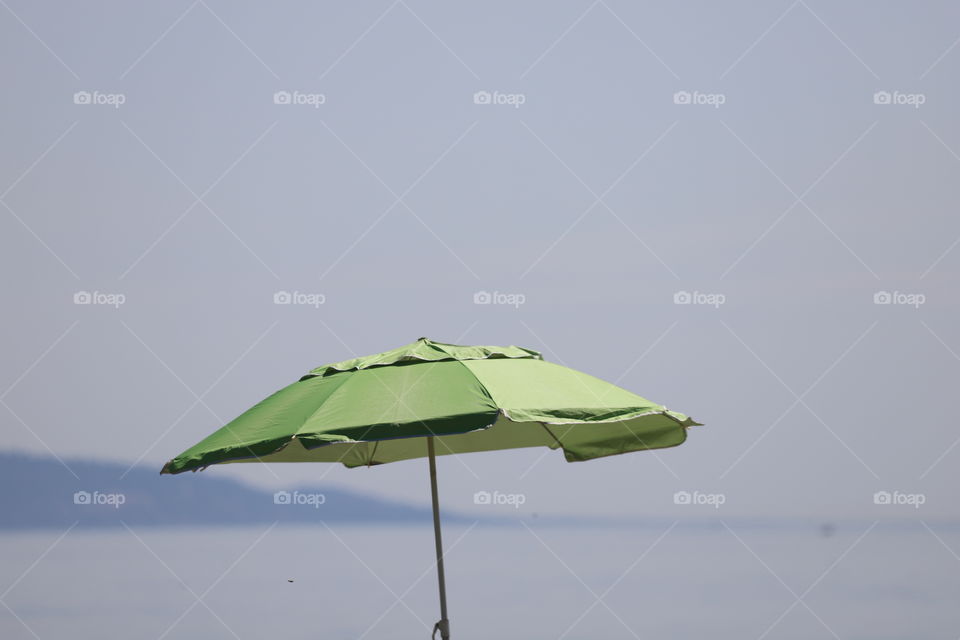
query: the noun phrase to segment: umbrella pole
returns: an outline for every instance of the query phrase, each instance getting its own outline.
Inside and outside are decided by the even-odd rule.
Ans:
[[[449,622],[447,616],[447,611],[443,557],[439,510],[435,453],[433,436],[427,437],[433,516],[437,564],[441,617],[440,621],[434,625],[433,636],[439,631],[443,640],[448,640],[450,636],[449,631]]]

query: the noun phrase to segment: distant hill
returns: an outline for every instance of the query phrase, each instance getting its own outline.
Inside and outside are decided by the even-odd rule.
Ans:
[[[277,495],[249,487],[233,480],[204,473],[160,477],[157,467],[136,467],[120,480],[127,467],[121,464],[79,460],[67,460],[79,479],[54,458],[4,452],[0,457],[0,530],[66,527],[78,520],[81,525],[98,527],[191,525],[245,525],[278,521],[288,523],[346,522],[361,524],[390,523],[430,524],[431,508],[398,503],[338,489],[322,488],[290,489]],[[462,521],[457,515],[444,512],[444,521]]]
[[[80,479],[75,478],[56,458],[0,451],[0,532],[50,528],[65,529],[77,521],[82,528],[165,526],[236,526],[279,523],[297,524],[346,523],[362,525],[399,524],[431,526],[432,517],[429,505],[417,506],[368,496],[361,493],[327,487],[289,489],[278,496],[208,472],[160,477],[157,466],[137,466],[121,479],[128,466],[124,464],[72,459],[66,461]],[[826,538],[837,532],[862,531],[871,522],[857,519],[825,521],[811,518],[719,517],[708,512],[681,518],[637,513],[614,516],[585,516],[546,514],[508,509],[480,517],[462,515],[443,508],[443,524],[472,524],[480,520],[486,525],[519,526],[521,521],[536,522],[536,526],[621,527],[662,531],[679,523],[680,529],[725,533],[725,522],[738,530],[805,531]],[[911,518],[885,518],[885,529],[896,527],[914,531],[918,524]],[[960,521],[937,520],[936,528],[960,531]]]

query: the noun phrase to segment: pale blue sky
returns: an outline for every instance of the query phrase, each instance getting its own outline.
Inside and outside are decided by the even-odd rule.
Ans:
[[[536,450],[469,456],[439,463],[445,504],[469,512],[477,489],[523,492],[529,512],[694,515],[671,501],[676,490],[724,493],[726,515],[915,516],[913,511],[873,505],[876,490],[924,493],[923,516],[956,517],[957,450],[953,408],[960,349],[956,295],[960,129],[957,123],[960,7],[948,2],[685,3],[654,7],[622,2],[270,4],[251,7],[222,2],[38,4],[12,0],[0,10],[0,68],[5,98],[0,106],[0,258],[4,272],[0,423],[5,448],[159,465],[259,400],[317,365],[391,348],[425,335],[440,341],[526,346],[707,422],[679,449],[572,465]],[[421,503],[428,495],[424,460],[366,470],[331,469],[322,480]],[[317,480],[329,470],[311,464],[207,470],[269,487]],[[124,294],[121,308],[73,304],[77,291]],[[472,304],[480,290],[524,294],[522,307]],[[280,290],[323,294],[321,307],[273,305]],[[673,304],[677,291],[723,294],[722,307]],[[879,291],[924,295],[921,307],[873,304]],[[478,90],[523,95],[522,106],[474,103]],[[274,104],[277,91],[323,95],[322,105]],[[73,103],[80,91],[123,95],[122,106]],[[722,97],[722,106],[674,103],[678,91]],[[874,103],[878,90],[894,96],[923,105]]]

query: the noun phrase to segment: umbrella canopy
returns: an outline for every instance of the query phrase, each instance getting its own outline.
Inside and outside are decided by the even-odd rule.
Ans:
[[[687,427],[699,424],[685,416],[597,378],[543,360],[539,352],[513,346],[459,346],[420,338],[417,342],[386,352],[319,367],[256,405],[225,426],[167,463],[161,473],[176,473],[200,469],[213,464],[241,462],[340,462],[351,468],[428,456],[426,437],[435,437],[437,455],[540,446],[561,448],[570,463],[634,451],[670,447],[684,443]]]
[[[387,352],[319,367],[277,392],[169,462],[161,470],[170,474],[199,470],[214,464],[248,462],[340,462],[350,468],[424,457],[429,461],[441,618],[433,628],[445,640],[451,636],[447,611],[435,456],[439,455],[538,446],[563,449],[567,461],[579,461],[628,452],[677,446],[685,441],[687,427],[700,423],[594,377],[544,361],[539,352],[514,346],[460,346],[423,339]]]

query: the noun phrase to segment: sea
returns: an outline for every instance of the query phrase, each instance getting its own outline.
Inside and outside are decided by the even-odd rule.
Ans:
[[[762,639],[952,639],[960,637],[960,528],[924,521],[835,523],[734,521],[674,522],[599,527],[545,524],[530,519],[510,526],[466,523],[443,528],[451,638],[575,640],[660,638],[728,640]],[[321,523],[307,526],[270,525],[221,528],[132,528],[45,530],[0,534],[0,638],[98,640],[107,638],[157,640],[165,638],[394,640],[429,637],[440,614],[432,526],[361,526]]]

